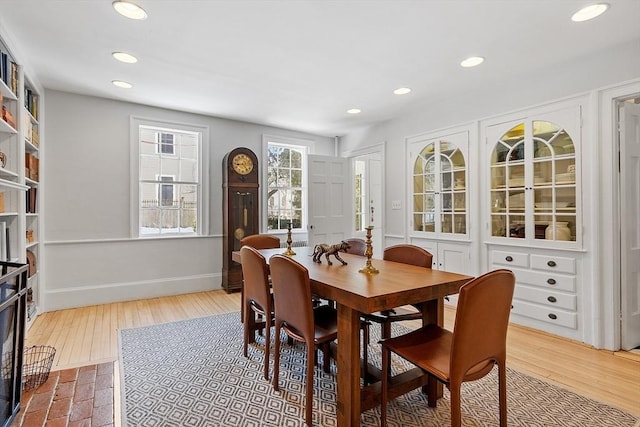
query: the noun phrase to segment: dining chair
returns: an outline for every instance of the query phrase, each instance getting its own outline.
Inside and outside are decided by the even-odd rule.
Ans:
[[[509,270],[501,269],[490,272],[471,280],[460,288],[453,333],[437,325],[428,325],[403,335],[381,341],[382,349],[382,372],[381,425],[386,427],[387,405],[389,393],[390,360],[392,352],[412,363],[427,373],[430,378],[428,389],[428,405],[435,408],[437,399],[437,381],[444,383],[450,391],[451,427],[461,426],[461,386],[463,382],[478,380],[488,374],[497,365],[498,371],[500,426],[507,427],[506,388],[506,339],[508,324],[515,284],[515,275]]]
[[[243,297],[242,302],[244,317],[244,335],[243,348],[244,356],[248,358],[248,344],[250,340],[250,334],[255,334],[256,328],[256,314],[264,319],[265,340],[264,357],[264,378],[268,380],[270,347],[271,327],[273,323],[274,310],[273,309],[273,298],[270,287],[269,278],[269,269],[263,255],[258,252],[254,247],[244,245],[241,249],[243,280]]]
[[[293,259],[283,255],[273,255],[269,262],[271,274],[275,308],[275,348],[273,386],[275,390],[279,391],[280,334],[282,330],[290,337],[297,341],[305,343],[307,350],[307,363],[305,413],[305,421],[308,426],[312,424],[313,373],[316,362],[316,350],[321,349],[323,353],[323,368],[325,372],[329,372],[330,364],[329,355],[331,342],[337,338],[337,311],[327,305],[321,305],[314,308],[312,302],[311,290],[308,270]]]
[[[348,247],[346,251],[347,253],[361,256],[365,256],[366,246],[366,241],[360,238],[350,238],[342,240],[347,243]]]
[[[253,235],[245,236],[240,240],[240,244],[241,248],[244,246],[248,246],[252,247],[256,249],[271,249],[280,248],[281,244],[279,238],[275,236],[266,234],[255,234]],[[244,302],[241,307],[241,321],[244,322]],[[244,286],[241,286],[241,301],[244,301]],[[262,324],[258,323],[258,327]]]
[[[432,254],[426,250],[418,246],[409,244],[400,244],[385,248],[382,259],[396,262],[428,268],[432,268]],[[363,317],[368,321],[381,324],[381,338],[387,338],[391,337],[391,326],[393,322],[422,319],[422,313],[418,308],[414,309],[402,307],[397,308],[363,315]]]
[[[252,235],[246,236],[240,240],[240,246],[250,246],[256,249],[269,249],[280,248],[281,244],[280,239],[276,236],[265,234],[256,234]]]

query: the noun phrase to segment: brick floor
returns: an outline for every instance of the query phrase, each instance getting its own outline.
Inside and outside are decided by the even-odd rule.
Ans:
[[[114,427],[114,366],[112,362],[102,364],[51,372],[47,381],[35,390],[24,392],[22,398],[20,411],[13,422],[11,427],[109,427]]]

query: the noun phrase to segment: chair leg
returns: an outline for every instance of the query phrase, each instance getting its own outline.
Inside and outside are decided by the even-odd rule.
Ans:
[[[428,382],[426,387],[427,391],[428,406],[434,408],[437,406],[438,392],[438,381],[434,375],[428,374]]]
[[[270,355],[271,322],[272,322],[270,313],[264,318],[266,319],[265,326],[265,337],[264,360],[264,377],[268,382]]]
[[[275,341],[274,360],[273,386],[275,391],[279,391],[279,386],[278,382],[279,380],[279,373],[280,351],[280,337],[281,323],[276,319],[275,326],[275,332],[274,337]]]
[[[361,375],[363,379],[365,385],[369,385],[368,376],[368,349],[370,341],[370,330],[369,323],[365,321],[362,326],[363,337],[362,342],[363,349],[362,362],[363,363]]]
[[[250,333],[253,333],[250,326],[248,320],[249,314],[254,312],[246,307],[247,304],[243,301],[242,305],[243,309],[243,322],[244,326],[243,345],[243,353],[245,357],[248,357],[248,345],[250,338]]]
[[[330,343],[326,343],[322,345],[323,361],[323,371],[326,373],[330,373]]]
[[[450,395],[451,417],[451,427],[461,427],[461,403],[460,398],[461,388],[461,382],[455,383],[450,383],[449,387]]]
[[[498,361],[499,387],[499,399],[500,421],[500,427],[507,427],[507,403],[506,380],[506,371],[505,360],[500,360],[502,361]]]
[[[312,423],[313,396],[314,380],[314,372],[315,362],[313,356],[311,355],[315,353],[314,349],[315,347],[313,341],[306,343],[307,347],[307,377],[305,407],[305,424],[311,427]]]
[[[384,346],[382,346],[382,373],[381,396],[381,427],[386,427],[387,423],[386,419],[387,417],[387,410],[389,378],[388,372],[390,369],[390,351]]]

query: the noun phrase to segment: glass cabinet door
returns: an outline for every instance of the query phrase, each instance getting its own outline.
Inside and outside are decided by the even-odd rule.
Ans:
[[[540,120],[531,120],[516,124],[495,141],[490,158],[490,184],[491,236],[508,238],[561,241],[576,241],[576,153],[575,144],[568,132],[559,125],[550,121]]]
[[[432,140],[422,146],[413,164],[413,230],[453,235],[466,235],[467,231],[467,175],[465,157],[460,147],[449,140]]]

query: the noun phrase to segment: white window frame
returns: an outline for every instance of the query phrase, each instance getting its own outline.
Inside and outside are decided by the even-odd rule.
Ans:
[[[204,236],[209,235],[209,226],[210,220],[209,210],[210,198],[209,183],[210,157],[209,153],[210,139],[209,127],[205,126],[140,117],[130,116],[130,174],[131,178],[130,195],[130,238],[149,239]],[[195,233],[187,233],[144,235],[140,234],[140,169],[139,130],[141,126],[151,127],[161,129],[199,133],[198,166],[198,186],[199,190],[198,199],[197,222],[198,226]]]
[[[279,229],[273,230],[268,230],[268,220],[267,216],[268,208],[267,204],[268,198],[268,150],[269,144],[274,144],[288,147],[298,149],[303,151],[302,162],[302,211],[301,228],[292,231],[296,233],[306,233],[308,221],[308,155],[314,154],[315,148],[315,143],[310,140],[263,134],[262,141],[262,171],[261,175],[262,185],[262,199],[263,201],[261,210],[262,214],[261,227],[264,233],[275,234],[281,234],[287,231]]]

